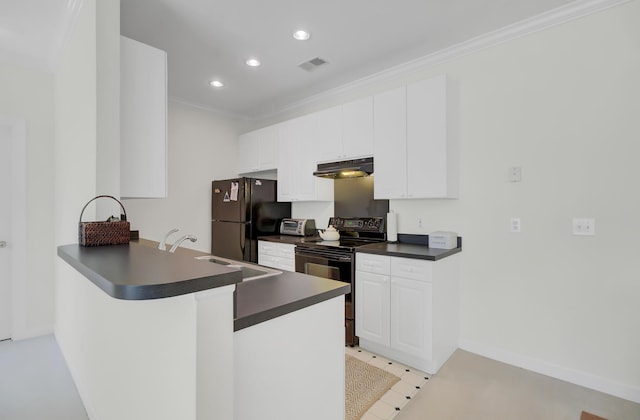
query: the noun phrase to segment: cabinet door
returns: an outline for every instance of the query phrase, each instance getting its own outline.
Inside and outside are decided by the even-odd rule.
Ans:
[[[447,99],[446,76],[445,75],[407,85],[407,138],[408,194],[409,198],[440,198],[449,196],[448,185],[448,163]]]
[[[316,181],[318,178],[313,176],[313,172],[317,169],[312,147],[316,125],[316,121],[312,114],[296,119],[296,128],[295,132],[297,137],[297,155],[290,157],[297,161],[297,171],[296,178],[297,182],[296,201],[312,201],[316,199]]]
[[[355,292],[356,300],[356,335],[362,338],[382,345],[389,346],[390,342],[389,330],[390,326],[390,307],[389,276],[365,272],[357,271]]]
[[[379,199],[407,198],[407,175],[406,110],[406,87],[402,87],[379,94],[374,97],[374,170],[374,198]]]
[[[373,97],[368,97],[342,105],[342,134],[343,158],[349,159],[352,158],[373,155]]]
[[[331,201],[333,197],[333,181],[316,177],[312,174],[316,169],[316,163],[313,152],[312,144],[313,134],[316,127],[315,120],[312,114],[282,123],[280,132],[278,170],[278,201]]]
[[[280,126],[280,132],[278,148],[278,170],[277,179],[278,183],[277,194],[278,201],[282,201],[287,202],[294,201],[296,178],[296,162],[295,158],[297,151],[295,134],[294,120],[284,122]]]
[[[239,174],[249,173],[257,171],[259,166],[258,160],[257,143],[257,137],[256,132],[249,132],[238,137],[237,148],[237,170]]]
[[[430,282],[395,277],[391,277],[391,330],[390,343],[392,348],[396,349],[423,359],[432,360],[432,286]]]
[[[313,114],[315,119],[316,127],[314,138],[314,147],[317,162],[329,162],[338,160],[343,157],[342,142],[342,106],[337,106]]]
[[[279,129],[278,125],[272,125],[256,131],[257,151],[257,162],[258,170],[263,171],[276,169],[278,165],[278,139]]]
[[[125,37],[121,37],[120,85],[121,89],[121,143],[120,148],[121,196],[131,198],[167,198],[167,69],[166,52]]]

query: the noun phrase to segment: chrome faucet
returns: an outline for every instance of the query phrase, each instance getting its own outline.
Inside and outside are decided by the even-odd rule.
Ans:
[[[180,230],[178,229],[171,229],[164,237],[162,241],[158,244],[158,248],[159,250],[166,251],[166,242],[169,236],[178,231]]]
[[[169,251],[171,253],[175,252],[175,251],[182,242],[188,239],[192,242],[196,242],[198,238],[192,235],[185,235],[177,240],[171,247]]]

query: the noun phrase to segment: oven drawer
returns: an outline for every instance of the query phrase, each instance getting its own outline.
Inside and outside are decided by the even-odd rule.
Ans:
[[[378,274],[389,275],[391,271],[390,264],[390,257],[381,255],[370,254],[359,252],[356,255],[356,270],[361,271]]]

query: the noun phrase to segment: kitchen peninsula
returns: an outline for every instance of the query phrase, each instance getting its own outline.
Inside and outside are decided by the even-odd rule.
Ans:
[[[206,419],[252,419],[260,416],[285,418],[338,419],[344,415],[344,296],[351,288],[344,283],[297,273],[284,273],[244,282],[239,270],[194,258],[204,253],[183,249],[173,254],[154,249],[152,241],[139,240],[129,244],[93,248],[68,245],[58,247],[58,255],[88,280],[73,283],[73,304],[82,309],[84,330],[77,329],[70,339],[71,345],[83,350],[67,362],[90,417],[105,419]],[[306,375],[298,374],[302,365]]]

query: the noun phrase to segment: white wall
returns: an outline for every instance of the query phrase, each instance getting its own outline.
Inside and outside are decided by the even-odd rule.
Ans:
[[[98,112],[97,105],[96,16],[96,0],[84,0],[69,40],[62,53],[55,76],[55,151],[54,155],[55,167],[54,177],[55,181],[54,217],[55,223],[55,246],[78,242],[78,217],[84,203],[96,194],[97,165],[96,161]],[[74,304],[76,296],[76,284],[88,281],[82,275],[56,256],[55,261],[55,335],[89,415],[93,416],[94,410],[87,398],[86,390],[91,384],[92,361],[85,359],[86,346],[78,337],[83,336],[78,331],[90,332],[92,327],[84,316],[83,307]],[[95,220],[95,210],[92,206],[84,213],[87,220]],[[50,252],[54,256],[56,252],[54,247]]]
[[[164,199],[127,199],[123,201],[133,229],[138,229],[142,238],[160,241],[171,228],[181,229],[169,238],[170,244],[182,235],[193,234],[199,239],[196,243],[183,242],[183,246],[207,252],[211,249],[211,182],[215,179],[224,179],[237,176],[236,159],[236,142],[242,121],[237,121],[230,117],[170,100],[168,106],[169,178],[169,197]]]
[[[97,92],[96,101],[97,111],[96,188],[97,194],[107,194],[118,198],[120,194],[120,1],[98,1],[96,5],[96,50]],[[102,199],[96,202],[99,220],[104,220],[111,215],[120,213],[114,213],[114,204],[112,200]]]
[[[398,213],[399,232],[422,233],[441,229],[458,231],[463,237],[461,339],[464,347],[493,356],[514,357],[514,362],[542,370],[560,366],[554,374],[640,400],[640,345],[639,324],[640,266],[637,262],[639,225],[624,222],[635,218],[640,212],[640,197],[632,186],[640,177],[636,157],[640,155],[638,116],[640,112],[640,25],[640,3],[635,2],[478,53],[424,74],[448,73],[460,84],[461,181],[460,200],[391,201],[390,207]],[[581,237],[570,234],[572,217],[595,217],[596,237]],[[522,183],[507,183],[508,166],[522,166]],[[522,234],[509,234],[509,217],[522,217]],[[418,216],[425,222],[423,230],[416,228]]]
[[[12,337],[16,339],[37,336],[52,332],[54,310],[53,297],[53,273],[54,257],[52,253],[53,241],[53,209],[54,187],[53,175],[54,169],[52,157],[54,151],[53,136],[54,119],[53,98],[53,73],[0,61],[0,116],[24,119],[26,123],[26,223],[27,227],[26,250],[29,260],[38,263],[29,263],[25,269],[27,278],[17,279],[23,292],[15,302]]]
[[[640,212],[640,196],[636,189],[640,171],[636,161],[640,153],[640,100],[640,2],[634,1],[432,67],[420,69],[342,95],[345,101],[355,94],[365,96],[408,82],[445,73],[459,85],[460,180],[460,200],[392,200],[389,205],[398,215],[399,232],[425,234],[435,230],[454,230],[463,236],[461,303],[461,346],[470,350],[640,402],[640,323],[640,282],[640,265],[637,260],[640,225],[632,222]],[[571,235],[572,217],[595,217],[596,237],[580,237]],[[508,183],[507,168],[522,165],[522,183]],[[509,217],[522,218],[522,234],[509,234]],[[317,103],[304,106],[285,117],[323,108]],[[424,228],[418,228],[417,219],[422,218]]]

